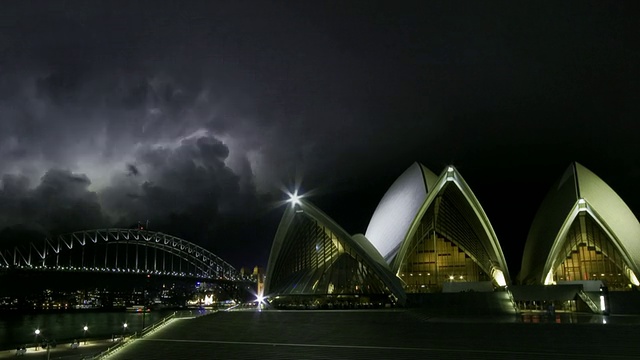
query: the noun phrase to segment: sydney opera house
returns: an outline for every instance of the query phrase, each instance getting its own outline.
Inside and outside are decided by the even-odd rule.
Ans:
[[[624,308],[625,296],[614,296],[618,293],[636,294],[640,264],[640,223],[626,204],[604,181],[580,164],[573,162],[549,191],[532,222],[526,242],[519,274],[512,278],[499,241],[487,216],[472,190],[454,166],[448,166],[438,175],[416,161],[402,173],[389,188],[378,204],[364,234],[350,234],[323,212],[304,198],[293,197],[281,220],[271,250],[265,282],[265,294],[273,304],[303,304],[314,307],[354,306],[363,307],[375,305],[400,306],[435,294],[486,293],[500,293],[508,298],[516,311],[543,309],[546,304],[554,303],[569,311],[609,312],[610,296],[621,304],[618,309]]]

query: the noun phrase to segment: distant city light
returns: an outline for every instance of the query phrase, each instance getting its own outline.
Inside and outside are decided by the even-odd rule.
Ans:
[[[214,301],[214,297],[212,293],[211,295],[205,295],[204,300],[204,305],[207,306],[213,305]]]

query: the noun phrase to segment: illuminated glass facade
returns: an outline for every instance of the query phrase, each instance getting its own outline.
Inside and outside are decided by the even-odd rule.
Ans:
[[[291,299],[295,297],[316,303],[321,299],[331,301],[340,297],[359,302],[373,298],[390,299],[395,303],[405,302],[408,293],[479,290],[505,288],[511,281],[502,249],[493,228],[479,202],[458,171],[450,165],[437,176],[421,164],[415,162],[400,176],[383,196],[367,228],[367,236],[360,234],[350,235],[325,214],[305,200],[286,208],[272,247],[265,283],[265,296]],[[518,279],[519,285],[544,285],[575,282],[572,286],[592,280],[602,281],[611,290],[631,289],[640,285],[636,276],[640,269],[640,224],[628,207],[603,181],[579,164],[573,163],[543,201],[534,219],[527,240]]]
[[[486,231],[490,226],[472,194],[455,169],[449,167],[441,177],[441,180],[423,206],[423,211],[401,250],[397,259],[397,275],[403,280],[407,293],[442,291],[443,282],[477,282],[494,280],[496,286],[505,286],[505,279],[496,277],[503,274],[502,269],[507,269],[505,264],[500,265],[504,258],[492,231]]]
[[[525,247],[519,279],[520,284],[541,284],[550,285],[564,282],[597,280],[602,282],[611,290],[625,290],[640,285],[636,276],[640,267],[640,224],[631,211],[613,190],[596,175],[578,163],[572,163],[562,176],[551,189],[543,201],[533,221]]]
[[[284,246],[280,254],[280,259],[274,268],[271,276],[270,291],[280,294],[369,294],[373,293],[382,294],[386,292],[384,283],[348,243],[332,231],[329,227],[306,215],[300,214],[293,219],[292,227],[293,231],[287,232]]]
[[[286,210],[279,227],[270,256],[265,284],[265,295],[272,299],[285,299],[290,302],[303,302],[314,305],[330,302],[366,303],[373,300],[394,303],[402,303],[405,297],[398,280],[392,273],[382,258],[362,235],[351,236],[341,228],[327,216],[308,202],[302,200]]]
[[[427,292],[442,292],[442,284],[446,282],[469,281],[491,281],[490,277],[459,247],[454,243],[432,231],[432,237],[424,237],[420,239],[415,249],[401,266],[399,275],[405,284],[405,289],[408,293]]]
[[[630,288],[631,282],[628,276],[629,269],[625,264],[622,256],[611,240],[587,212],[581,212],[576,218],[570,228],[555,262],[559,264],[553,274],[554,282],[584,280],[601,280],[611,290],[624,290]]]

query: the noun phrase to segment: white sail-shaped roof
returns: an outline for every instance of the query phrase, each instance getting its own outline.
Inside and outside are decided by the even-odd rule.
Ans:
[[[388,263],[392,262],[400,247],[405,239],[412,224],[427,197],[429,190],[436,182],[438,177],[423,165],[415,162],[402,174],[396,180],[387,191],[379,203],[371,219],[366,231],[365,236]]]
[[[392,271],[398,271],[402,262],[412,246],[411,240],[427,210],[435,205],[436,198],[442,194],[448,186],[452,184],[457,188],[463,200],[461,205],[470,210],[465,215],[472,232],[476,235],[477,244],[469,244],[465,251],[491,276],[499,286],[504,286],[510,283],[510,277],[504,255],[496,235],[490,222],[480,203],[460,174],[453,166],[448,166],[437,179],[433,186],[429,187],[429,192],[425,200],[415,214],[410,227],[406,233],[406,237],[401,246],[394,261],[391,265]],[[446,226],[435,223],[436,227]],[[457,242],[463,239],[450,239]],[[476,247],[475,251],[470,248]],[[459,245],[465,247],[460,242]]]
[[[265,295],[302,294],[312,293],[321,295],[323,290],[317,284],[327,278],[333,264],[341,260],[342,272],[346,263],[360,262],[350,273],[362,272],[358,276],[362,279],[366,276],[370,279],[379,279],[382,289],[395,297],[397,302],[402,304],[407,299],[399,280],[391,271],[382,257],[363,235],[359,234],[351,236],[326,214],[304,199],[300,199],[292,206],[288,206],[279,225],[272,247],[267,267],[267,275],[265,279]],[[285,278],[290,274],[281,272],[280,262],[291,261],[286,256],[302,257],[294,269],[296,273],[291,277],[284,280],[286,290],[282,293],[274,293],[276,287],[275,282],[284,283],[278,278]],[[337,255],[325,256],[329,252]]]
[[[520,272],[518,278],[522,284],[539,284],[548,283],[549,274],[558,264],[553,263],[558,256],[565,235],[579,213],[584,210],[593,218],[612,241],[624,259],[626,264],[636,275],[640,273],[640,224],[631,210],[617,194],[602,180],[592,172],[577,162],[573,162],[550,190],[541,205],[532,223],[525,246]],[[636,276],[631,276],[632,282],[637,282]]]

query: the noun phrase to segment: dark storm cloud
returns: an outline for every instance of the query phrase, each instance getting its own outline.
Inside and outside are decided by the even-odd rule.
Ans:
[[[261,161],[262,136],[270,133],[269,143],[281,143],[275,131],[269,131],[278,112],[269,109],[269,100],[256,99],[270,86],[252,66],[244,50],[256,44],[251,38],[265,23],[254,25],[245,21],[237,26],[223,17],[241,11],[224,5],[208,11],[211,19],[199,11],[209,6],[175,7],[154,3],[134,4],[123,11],[113,4],[97,2],[88,7],[83,3],[27,2],[12,4],[0,17],[3,29],[0,39],[0,68],[3,73],[0,82],[0,174],[4,174],[1,225],[37,224],[45,232],[60,231],[74,225],[76,230],[94,227],[125,226],[149,219],[152,228],[210,245],[211,238],[221,239],[214,249],[219,250],[243,237],[241,226],[249,224],[255,216],[257,206],[254,173],[248,154],[253,151],[255,161]],[[50,202],[67,210],[62,212],[34,210],[46,193]],[[76,192],[69,194],[74,187],[61,184],[80,184],[96,198],[92,201]],[[248,241],[268,242],[273,234],[266,232],[259,237],[251,236]],[[59,168],[70,169],[72,175],[60,180]],[[250,41],[236,41],[218,33],[227,33]],[[264,261],[264,250],[248,262]],[[84,220],[61,224],[65,217]],[[94,213],[103,214],[101,221],[95,221]],[[243,28],[252,34],[243,34],[235,30]],[[247,246],[238,244],[230,253]],[[62,193],[57,198],[52,195],[56,190]],[[175,18],[166,17],[175,10]]]
[[[128,175],[135,176],[136,176],[139,174],[139,170],[138,169],[135,165],[131,164],[126,164]]]
[[[59,189],[71,213],[87,211],[85,227],[106,216],[103,227],[149,220],[151,227],[207,244],[237,259],[247,247],[261,248],[251,261],[265,261],[275,225],[261,225],[258,215],[267,202],[280,196],[278,183],[291,187],[294,177],[303,176],[303,189],[319,189],[316,202],[350,232],[363,232],[376,203],[394,179],[416,159],[437,172],[449,164],[456,165],[485,207],[499,235],[520,243],[528,230],[528,215],[515,224],[506,210],[513,196],[499,199],[505,177],[517,182],[513,186],[528,190],[533,204],[571,161],[578,160],[598,174],[616,173],[610,183],[638,212],[640,202],[629,184],[638,181],[637,141],[640,86],[637,5],[628,2],[529,4],[463,2],[377,3],[366,2],[318,3],[167,1],[114,2],[110,1],[7,1],[0,16],[0,174],[3,178],[0,224],[10,225],[22,221],[38,221],[43,228],[65,227],[28,207],[46,195],[44,189]]]
[[[146,148],[140,149],[136,155],[136,168],[140,170],[139,178],[122,177],[114,180],[114,184],[102,191],[105,206],[116,213],[123,214],[126,219],[165,219],[169,213],[179,214],[202,208],[208,209],[200,217],[204,219],[212,219],[216,217],[219,207],[233,207],[233,201],[240,193],[238,177],[224,163],[228,155],[228,148],[219,141],[211,137],[200,137],[202,138],[184,140],[174,148],[168,147]],[[252,189],[243,189],[247,191],[253,192]]]
[[[89,179],[84,175],[74,174],[67,170],[50,169],[42,178],[40,183],[33,189],[29,188],[27,179],[23,176],[3,175],[0,193],[0,228],[11,226],[20,225],[43,230],[44,234],[53,233],[58,233],[103,226],[108,220],[102,212],[96,193],[88,190],[90,183]]]
[[[119,226],[126,227],[138,221],[144,224],[149,223],[148,228],[173,234],[221,251],[232,249],[231,243],[237,243],[239,229],[231,227],[221,228],[221,222],[230,217],[241,217],[250,223],[258,218],[262,209],[251,181],[242,181],[240,176],[230,169],[225,163],[229,155],[229,148],[215,137],[204,135],[184,139],[178,143],[140,148],[135,155],[135,165],[129,164],[127,173],[115,176],[110,186],[101,191],[102,205],[114,218]],[[131,167],[137,169],[137,176],[133,177],[129,176]],[[245,174],[245,179],[251,179],[251,174]]]
[[[82,3],[35,2],[39,5],[36,12],[26,4],[12,6],[2,19],[9,24],[3,38],[5,51],[0,61],[11,76],[2,81],[2,91],[9,95],[0,103],[3,119],[2,143],[8,144],[3,154],[7,159],[0,171],[29,172],[34,180],[49,166],[67,166],[85,172],[78,153],[92,158],[84,161],[115,162],[132,153],[134,145],[175,139],[203,128],[234,137],[235,144],[246,152],[253,151],[265,156],[269,164],[255,170],[263,173],[266,184],[293,164],[319,160],[328,154],[325,144],[334,141],[335,128],[320,125],[338,121],[344,130],[356,132],[354,103],[359,102],[357,89],[364,74],[359,68],[359,59],[332,46],[331,41],[290,10],[268,3],[248,7],[221,4],[215,7],[196,2],[175,8],[171,3],[143,2],[120,8],[108,2],[87,6]],[[345,73],[350,73],[354,85],[337,83]],[[319,136],[319,141],[310,141],[307,136],[310,131]],[[26,169],[16,161],[40,169]],[[232,154],[241,163],[243,154]]]

